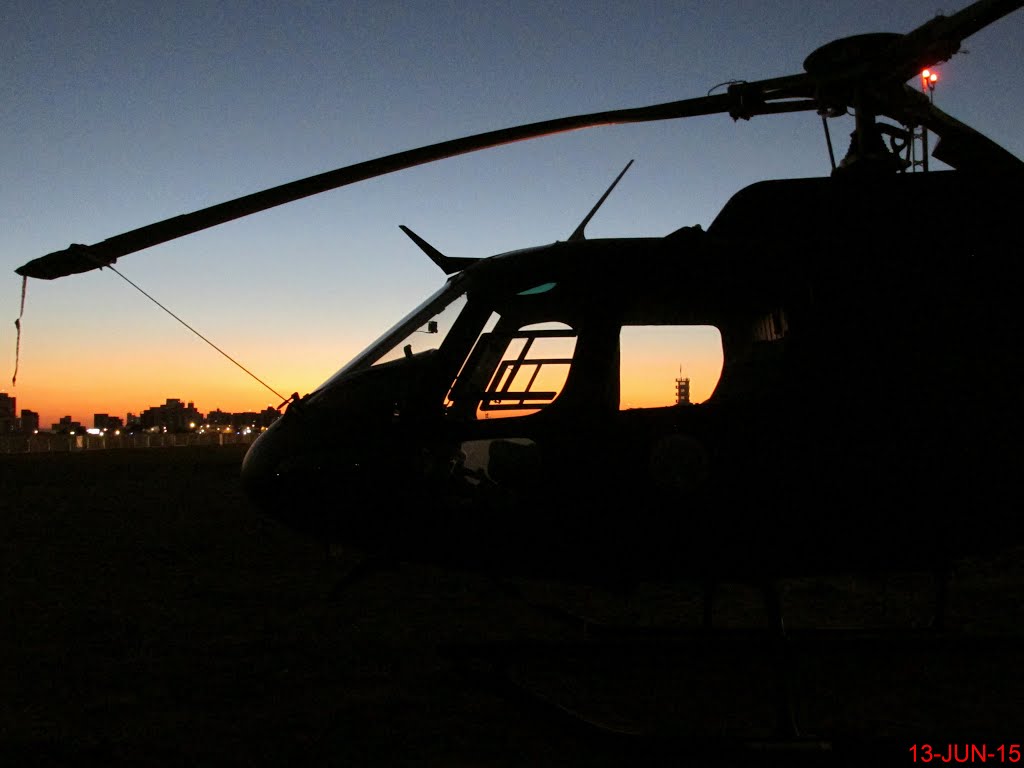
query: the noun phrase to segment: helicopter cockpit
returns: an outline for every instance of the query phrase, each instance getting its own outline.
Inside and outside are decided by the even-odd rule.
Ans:
[[[711,395],[721,369],[721,337],[711,323],[694,324],[691,310],[675,307],[667,297],[656,309],[639,312],[630,305],[643,306],[650,287],[641,289],[636,278],[619,275],[614,260],[626,242],[606,244],[591,241],[585,247],[559,243],[534,253],[516,253],[513,258],[499,257],[458,274],[309,396],[308,405],[338,403],[357,379],[373,379],[376,390],[394,389],[392,416],[434,413],[450,424],[538,415],[552,407],[603,415],[649,403],[651,387],[639,386],[640,369],[663,349],[660,405],[672,405],[673,372],[685,362],[680,356],[693,342],[686,337],[694,328],[705,328],[700,345],[710,349],[713,371],[705,374],[701,400]],[[418,382],[415,396],[402,396],[400,383],[415,372]],[[620,377],[619,352],[631,361],[632,377]],[[602,278],[577,267],[581,259],[591,259]],[[652,240],[649,249],[654,255],[664,250],[665,244]],[[644,328],[659,329],[645,334]]]
[[[615,482],[632,474],[646,452],[637,444],[678,430],[677,420],[700,420],[698,402],[711,398],[723,367],[722,336],[708,311],[695,308],[674,279],[691,268],[681,259],[664,281],[650,280],[672,251],[683,253],[700,243],[701,233],[694,229],[692,238],[660,238],[562,243],[484,260],[462,271],[310,395],[291,406],[247,457],[244,473],[255,482],[309,490],[316,485],[362,487],[373,504],[412,505],[428,498],[442,506],[473,507],[513,506],[524,494],[533,498],[539,514],[565,502],[557,482],[569,474],[580,478],[577,488],[593,486],[584,479],[595,472]],[[688,379],[683,389],[680,365],[697,365],[699,357],[702,374],[691,400]],[[623,269],[622,254],[633,253],[630,266]]]

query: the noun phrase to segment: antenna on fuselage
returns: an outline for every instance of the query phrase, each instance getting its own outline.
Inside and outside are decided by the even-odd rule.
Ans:
[[[571,235],[568,239],[568,242],[579,241],[585,239],[584,232],[586,226],[594,215],[604,202],[632,164],[635,161],[631,159],[590,211]]]
[[[448,275],[457,273],[477,262],[478,258],[456,257],[450,257],[445,255],[405,225],[399,225],[400,229],[439,267]]]

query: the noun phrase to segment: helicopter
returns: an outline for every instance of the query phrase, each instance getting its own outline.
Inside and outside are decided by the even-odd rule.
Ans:
[[[781,574],[890,563],[930,563],[966,546],[987,546],[1016,532],[1011,510],[1020,458],[1020,352],[1024,326],[1014,308],[1021,285],[1004,267],[1016,230],[1016,203],[1024,162],[943,111],[907,82],[956,53],[964,39],[1022,6],[1020,0],[979,0],[956,14],[937,17],[907,34],[869,34],[834,41],[809,54],[802,74],[730,84],[725,92],[658,105],[547,120],[425,146],[310,177],[34,260],[16,270],[21,276],[50,279],[110,266],[126,254],[304,197],[452,156],[582,128],[725,114],[736,120],[811,111],[826,120],[853,112],[856,124],[849,151],[827,177],[761,182],[736,193],[707,229],[685,226],[664,237],[587,240],[584,229],[613,186],[565,241],[480,258],[450,257],[409,228],[404,232],[448,278],[442,287],[310,394],[290,397],[284,415],[253,443],[242,464],[242,482],[257,508],[313,537],[469,567],[566,578]],[[623,408],[623,343],[644,330],[690,332],[713,328],[721,342],[721,373],[715,391],[702,403]],[[931,154],[954,170],[914,173],[917,135],[939,138]],[[930,201],[930,226],[910,229],[893,213],[914,199]],[[887,377],[884,396],[864,392],[864,375],[873,370]]]

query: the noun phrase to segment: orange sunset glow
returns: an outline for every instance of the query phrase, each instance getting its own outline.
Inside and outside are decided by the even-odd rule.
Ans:
[[[97,357],[94,347],[63,348],[59,356],[41,344],[23,347],[16,386],[3,388],[18,401],[18,408],[39,412],[41,428],[47,429],[65,415],[90,426],[97,412],[123,417],[129,412],[137,414],[170,398],[192,401],[203,414],[218,409],[228,412],[260,411],[270,405],[275,407],[292,392],[309,393],[357,352],[359,341],[329,349],[310,349],[308,344],[281,345],[257,344],[250,339],[230,349],[233,357],[281,395],[274,394],[205,344],[185,335],[176,340],[162,339],[158,343],[131,350],[129,354]]]
[[[173,398],[190,401],[203,413],[218,409],[228,412],[259,411],[275,405],[296,390],[302,395],[313,390],[359,351],[362,340],[339,343],[332,349],[317,348],[308,342],[261,344],[250,339],[238,343],[232,355],[282,396],[272,393],[205,344],[186,335],[173,340],[168,336],[158,344],[131,351],[130,355],[97,360],[94,351],[82,346],[55,356],[42,342],[23,351],[17,387],[6,387],[7,393],[18,399],[18,407],[38,411],[44,430],[64,415],[91,426],[93,414],[102,413],[124,417],[127,412],[137,413]],[[723,366],[720,332],[709,326],[630,326],[620,333],[620,409],[674,405],[676,377],[689,378],[692,403],[706,401],[717,384]],[[536,391],[560,391],[569,370],[567,366],[545,366],[531,388]],[[544,339],[548,347],[539,344],[536,353],[571,360],[575,339]],[[490,411],[486,418],[524,415],[532,411]],[[522,372],[511,389],[519,389],[533,372],[531,368]]]

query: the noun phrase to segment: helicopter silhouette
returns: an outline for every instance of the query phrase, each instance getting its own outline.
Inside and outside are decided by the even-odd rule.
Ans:
[[[447,141],[341,168],[36,259],[16,270],[22,276],[50,279],[112,265],[121,256],[290,201],[448,157],[570,130],[722,113],[742,119],[809,110],[826,119],[853,112],[857,125],[848,151],[828,177],[761,182],[736,193],[708,228],[683,227],[665,237],[587,240],[584,229],[612,187],[566,241],[482,258],[451,258],[406,227],[402,229],[449,278],[441,288],[312,393],[291,398],[284,416],[254,442],[242,465],[242,481],[257,507],[313,537],[463,566],[559,577],[612,579],[687,574],[776,575],[889,564],[931,564],[969,547],[994,545],[1019,531],[1011,511],[1021,453],[1021,347],[1024,324],[1015,307],[1022,285],[1005,267],[1016,234],[1022,160],[942,111],[906,81],[956,53],[965,38],[1023,5],[1019,0],[981,0],[948,17],[939,16],[909,33],[860,35],[826,44],[807,57],[802,74],[730,84],[724,93],[651,106],[560,118]],[[623,408],[621,347],[625,331],[644,329],[718,329],[722,359],[721,379],[705,403]],[[931,154],[953,170],[931,171],[912,151],[928,131],[940,139]],[[928,227],[907,227],[895,212],[920,199],[930,205]],[[885,377],[884,391],[869,394],[863,383],[868,375]]]

